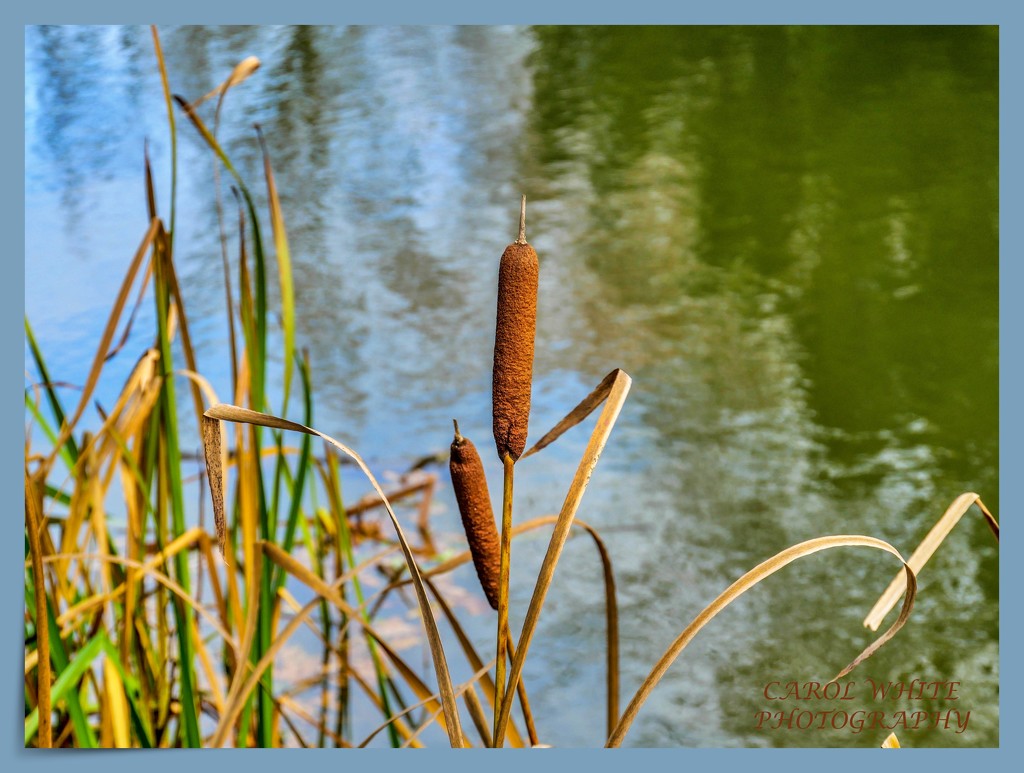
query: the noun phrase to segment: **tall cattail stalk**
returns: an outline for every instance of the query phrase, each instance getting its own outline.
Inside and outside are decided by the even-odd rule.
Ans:
[[[514,465],[523,452],[526,442],[531,396],[539,267],[536,251],[525,240],[525,212],[526,200],[524,195],[521,200],[519,232],[516,241],[507,246],[500,259],[492,388],[493,431],[498,455],[503,465],[503,497],[500,551],[494,718],[494,746],[503,744],[503,734],[499,732],[498,719],[505,691],[506,663],[508,636],[508,588],[509,584]]]

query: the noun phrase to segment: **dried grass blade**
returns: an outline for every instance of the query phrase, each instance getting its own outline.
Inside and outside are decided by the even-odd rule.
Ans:
[[[423,584],[419,568],[399,522],[379,483],[360,456],[356,452],[329,436],[314,429],[283,419],[236,406],[220,404],[208,410],[206,416],[213,418],[306,433],[320,437],[354,460],[385,504],[386,509],[394,527],[413,581],[434,666],[450,741],[453,747],[460,748],[463,744],[463,736],[453,689],[442,644]]]
[[[906,562],[917,576],[931,556],[973,504],[977,504],[998,542],[999,536],[999,526],[995,519],[983,504],[978,494],[968,492],[961,495],[955,499],[925,537]],[[905,588],[905,576],[902,572],[897,574],[875,604],[864,620],[864,625],[872,630],[877,630],[884,618],[895,605]]]
[[[221,555],[225,554],[227,532],[226,521],[223,484],[224,468],[222,434],[222,425],[218,420],[203,416],[201,425],[207,474],[213,505],[215,526],[218,545]]]
[[[104,661],[103,668],[103,676],[107,710],[110,718],[112,739],[115,748],[131,748],[129,729],[129,712],[127,700],[125,696],[125,689],[112,659],[109,655]]]
[[[242,83],[254,73],[262,64],[257,56],[247,56],[236,65],[227,79],[202,97],[194,101],[189,107],[193,109],[212,98],[216,96],[221,97],[231,88]]]
[[[220,671],[215,666],[204,643],[197,621],[193,619],[192,623],[194,640],[196,644],[196,652],[206,676],[210,696],[210,700],[219,716],[223,713],[225,696],[222,688]]]
[[[123,349],[129,339],[134,322],[138,312],[141,307],[145,297],[153,271],[153,264],[150,260],[147,264],[146,271],[139,285],[138,293],[134,304],[118,342],[105,357],[105,361],[110,361]]]
[[[157,366],[159,362],[159,350],[150,348],[139,358],[117,400],[104,419],[101,425],[78,452],[80,458],[72,469],[72,473],[77,473],[94,446],[110,441],[110,431],[124,414],[137,423],[145,418],[149,407],[146,397],[155,397],[155,390],[147,389],[156,384],[158,379]],[[135,428],[134,424],[126,421],[124,434],[132,434]],[[143,410],[126,411],[130,406]],[[133,403],[133,396],[138,401]]]
[[[618,720],[620,683],[619,682],[619,658],[618,615],[614,571],[609,552],[596,529],[578,519],[575,524],[585,529],[592,538],[602,563],[605,593],[606,621],[606,678],[607,706],[606,711],[607,731],[610,736]]]
[[[501,707],[494,745],[500,747],[503,741],[504,728],[509,719],[513,698],[548,589],[574,518],[587,486],[617,418],[625,402],[632,380],[622,369],[617,369],[613,379],[602,411],[581,459],[560,512],[541,567],[523,626]]]
[[[492,740],[489,725],[481,703],[474,686],[471,684],[465,695],[465,701],[473,723],[481,737],[482,744],[486,748],[492,747]]]
[[[346,675],[356,682],[376,708],[383,712],[384,708],[378,690],[373,687],[355,670],[349,670]],[[367,566],[382,557],[378,556],[366,561],[358,567],[347,572],[341,578],[335,579],[331,587],[336,588],[349,580]],[[327,648],[335,653],[339,652],[338,647],[330,642],[319,627],[313,622],[306,619],[306,625],[324,644]],[[393,723],[399,734],[406,739],[411,738],[412,732],[401,719],[396,719]],[[289,605],[294,611],[298,611],[300,607],[283,587],[278,593]],[[325,728],[324,733],[329,736],[340,746],[351,747],[351,744],[339,739],[337,735]],[[440,709],[440,704],[436,702],[436,697],[427,690],[424,694],[429,696],[425,703]],[[316,682],[324,681],[328,675],[326,669],[322,675],[316,678]],[[301,686],[303,690],[311,684],[303,685],[301,682],[290,689],[294,691]],[[310,721],[311,725],[317,726],[318,721]],[[415,743],[417,747],[422,745]]]
[[[262,657],[252,669],[250,674],[243,680],[244,666],[240,667],[226,702],[226,706],[217,729],[210,743],[213,747],[218,748],[223,745],[227,733],[241,712],[264,672],[271,665],[277,653],[319,603],[319,599],[314,599],[305,606],[293,617],[285,628],[271,643]]]
[[[244,236],[241,240],[240,269],[240,308],[246,351],[243,363],[246,368],[251,404],[263,408],[264,396],[266,329],[266,308],[264,255],[258,219],[252,197],[239,173],[234,167],[216,139],[196,113],[180,96],[174,96],[175,101],[185,110],[187,116],[211,149],[236,181],[237,187],[232,187],[240,206],[240,233],[244,234],[245,221],[242,204],[248,213],[252,229],[255,263],[255,298],[251,296],[247,266]],[[236,400],[241,401],[243,381],[239,373],[235,385]]]
[[[247,595],[248,606],[241,646],[236,652],[236,670],[225,703],[227,708],[222,716],[210,742],[211,747],[218,748],[223,745],[226,737],[243,707],[251,687],[247,690],[245,676],[249,656],[257,631],[262,555],[261,551],[255,551],[251,561],[250,585]],[[261,673],[257,665],[254,675],[254,683],[258,680]],[[268,664],[272,661],[273,649]]]
[[[794,561],[825,549],[849,546],[869,547],[887,551],[901,560],[907,577],[907,587],[902,610],[894,625],[868,647],[831,681],[836,681],[849,672],[895,635],[909,617],[916,593],[916,581],[912,570],[896,549],[884,541],[860,535],[835,535],[808,540],[784,550],[753,568],[733,583],[697,615],[670,646],[654,667],[633,698],[606,744],[609,749],[620,746],[631,725],[645,701],[671,665],[696,634],[727,606],[752,587]]]
[[[111,557],[102,557],[97,554],[81,553],[60,553],[47,556],[43,561],[59,563],[73,559],[83,559],[113,561],[125,566],[137,569],[143,574],[151,573],[158,577],[158,567],[181,551],[190,547],[202,538],[203,532],[197,527],[193,527],[170,543],[162,550],[143,563],[134,560]],[[86,598],[65,610],[56,621],[62,626],[68,625],[72,620],[96,606],[118,597],[126,591],[123,583],[108,594],[97,594]]]
[[[597,530],[579,518],[573,520],[572,525],[586,531],[592,539],[601,561],[605,587],[607,644],[607,731],[609,736],[618,720],[619,695],[620,691],[619,664],[618,615],[614,572],[610,556],[604,543]],[[424,579],[431,588],[430,578],[445,574],[471,561],[471,552],[467,550],[455,555],[424,573]],[[557,521],[559,517],[551,515],[539,517],[517,525],[512,529],[512,538]],[[514,746],[520,745],[512,722],[508,726],[509,741]],[[464,635],[452,616],[448,615],[461,642]],[[407,578],[394,583],[392,587],[401,587],[410,583]],[[443,599],[435,593],[443,611],[447,611]],[[493,692],[489,692],[486,697],[493,698]],[[486,689],[488,683],[485,679],[483,683]]]
[[[477,671],[483,668],[484,664],[458,619],[434,583],[425,574],[424,581],[432,593],[442,613],[448,621],[462,648],[470,667]],[[495,684],[488,670],[485,670],[480,680],[482,688],[489,703],[493,705],[495,690]],[[525,745],[514,723],[510,721],[508,728],[508,734],[510,745],[515,748],[520,748]],[[488,726],[486,737],[486,746],[490,746],[492,737]]]
[[[278,546],[269,542],[262,542],[261,546],[264,553],[273,561],[294,577],[331,603],[360,625],[376,642],[385,653],[419,698],[432,701],[433,692],[419,678],[397,653],[372,626],[357,609],[348,604],[338,591],[338,586],[356,576],[362,568],[377,560],[378,556],[348,572],[330,585],[314,572]],[[442,704],[432,704],[431,709],[435,707],[444,709]]]
[[[431,723],[439,716],[440,712],[437,693],[430,695],[416,703],[409,705],[376,728],[359,744],[357,748],[364,748],[381,732],[400,719],[418,708],[425,707],[431,708],[435,713]],[[461,694],[466,694],[468,706],[470,702],[467,695],[473,690],[473,683],[482,677],[490,668],[494,661],[477,670],[471,678],[456,690],[456,698]],[[416,734],[406,736],[406,744],[411,744],[426,725],[418,727]],[[471,715],[474,709],[470,709]],[[477,698],[477,707],[479,703]]]
[[[411,747],[417,745],[419,736],[431,725],[436,721],[440,721],[442,714],[441,709],[435,710],[430,718],[418,726],[412,736],[408,738],[401,748]],[[464,694],[481,675],[478,671],[468,681],[460,685],[455,691],[455,696],[457,697]],[[484,668],[489,669],[494,661]],[[466,742],[464,746],[469,747],[472,745]]]
[[[144,142],[144,172],[146,196],[147,208],[148,215],[151,220],[157,217],[157,210],[152,168],[148,148],[148,138]],[[157,45],[159,45],[158,38]]]
[[[180,585],[158,569],[161,562],[155,558],[144,564],[137,561],[107,554],[85,553],[59,553],[43,558],[46,563],[68,559],[76,559],[81,561],[92,560],[106,562],[137,569],[137,578],[141,576],[149,576],[180,598],[185,604],[205,619],[232,649],[238,652],[238,644],[228,631],[206,607],[196,599]],[[108,595],[100,594],[85,600],[61,615],[62,625],[68,628],[74,619],[86,611],[100,605],[124,592],[123,584]]]
[[[29,536],[36,611],[35,623],[36,631],[36,653],[42,653],[38,660],[36,695],[36,701],[40,719],[37,744],[39,748],[52,748],[51,703],[51,682],[49,628],[47,616],[47,602],[43,570],[42,551],[39,533],[44,520],[38,509],[38,503],[34,493],[34,486],[30,477],[26,473],[25,480],[25,506],[26,528]]]
[[[295,309],[290,252],[284,220],[271,164],[270,157],[262,131],[257,125],[257,132],[263,156],[272,230],[278,266],[282,316],[282,329],[284,344],[284,372],[282,412],[286,412],[290,391],[293,367],[295,343]]]
[[[54,458],[60,451],[71,434],[76,423],[82,416],[98,380],[105,362],[105,358],[116,330],[117,325],[138,271],[155,238],[160,226],[159,220],[153,219],[150,224],[130,264],[124,280],[119,290],[95,355],[91,369],[81,394],[78,405],[71,419],[67,421],[60,427],[58,439],[44,466],[49,469]]]
[[[226,629],[231,625],[228,617],[227,604],[217,570],[217,564],[211,546],[211,541],[205,533],[201,537],[199,543],[199,549],[206,562],[209,572],[211,586],[219,617]]]
[[[584,420],[606,399],[621,369],[615,369],[606,376],[594,390],[578,404],[575,408],[529,449],[521,456],[524,458],[536,453],[553,442],[564,433]]]

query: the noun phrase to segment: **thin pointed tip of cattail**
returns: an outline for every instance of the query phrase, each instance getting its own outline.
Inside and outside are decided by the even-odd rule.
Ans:
[[[521,197],[521,204],[520,217],[519,232],[517,240],[517,244],[527,244],[525,232],[526,228],[526,197],[524,193]]]
[[[455,438],[454,436],[454,440],[457,444],[463,440],[463,436],[460,433],[459,426],[457,420],[453,419]]]

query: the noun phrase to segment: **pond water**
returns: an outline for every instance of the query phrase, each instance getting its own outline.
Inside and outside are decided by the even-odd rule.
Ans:
[[[635,383],[578,514],[603,533],[614,562],[620,603],[623,705],[673,638],[705,604],[747,569],[793,543],[824,534],[859,533],[886,539],[907,555],[960,492],[977,491],[998,518],[998,38],[995,28],[452,28],[189,27],[161,29],[172,89],[193,100],[218,85],[243,56],[258,55],[263,68],[226,98],[220,133],[254,192],[263,186],[253,122],[261,124],[269,146],[292,244],[299,344],[309,350],[317,396],[315,426],[357,448],[375,471],[402,470],[422,455],[447,450],[453,416],[482,450],[494,493],[500,492],[500,465],[490,450],[490,378],[497,259],[516,232],[520,192],[528,196],[528,236],[541,261],[532,436],[537,439],[614,367],[626,369]],[[26,28],[26,310],[56,380],[82,383],[115,291],[147,225],[141,159],[148,139],[163,213],[169,205],[169,138],[150,32],[145,28]],[[872,638],[860,622],[897,569],[891,556],[851,548],[804,559],[767,581],[720,615],[687,649],[641,711],[627,746],[877,746],[888,731],[757,729],[767,683],[828,679]],[[975,512],[968,515],[921,574],[919,599],[908,627],[851,676],[866,698],[866,680],[959,680],[959,701],[889,701],[885,711],[971,711],[966,731],[934,724],[897,732],[908,747],[998,745],[998,561],[996,545]],[[591,547],[576,539],[560,564],[525,671],[543,741],[558,746],[599,746],[603,731],[604,618],[599,566]],[[200,368],[225,398],[227,337],[211,158],[181,114],[176,250]],[[517,469],[517,520],[557,512],[589,433],[589,422]],[[546,541],[540,535],[515,543],[512,595],[514,627],[520,625]],[[109,400],[152,334],[142,314],[126,353],[113,361],[99,397]],[[459,524],[450,487],[441,485],[433,522],[457,547]],[[491,613],[465,599],[480,649],[491,648]],[[471,567],[455,576],[475,599]]]

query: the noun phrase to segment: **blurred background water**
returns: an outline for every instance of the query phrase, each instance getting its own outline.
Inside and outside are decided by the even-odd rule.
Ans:
[[[995,27],[670,27],[458,28],[184,27],[161,30],[172,89],[194,100],[221,82],[241,58],[256,54],[264,66],[226,99],[219,136],[255,192],[263,187],[253,123],[262,124],[273,160],[293,254],[299,344],[309,350],[317,396],[315,426],[357,448],[376,471],[399,470],[450,443],[452,416],[481,449],[496,493],[501,469],[490,448],[489,392],[497,258],[516,232],[520,192],[528,196],[528,235],[541,260],[532,434],[537,439],[615,366],[630,372],[635,384],[579,512],[605,536],[615,564],[620,601],[624,703],[685,623],[742,572],[792,543],[823,534],[862,533],[888,540],[907,555],[957,494],[976,490],[998,517],[998,37]],[[55,379],[82,384],[123,272],[146,227],[142,147],[148,139],[163,214],[169,207],[169,137],[150,33],[143,27],[31,27],[26,29],[26,309]],[[767,581],[719,616],[684,653],[642,711],[626,742],[662,746],[878,746],[886,732],[756,730],[765,683],[829,678],[872,638],[860,621],[896,570],[890,556],[848,549],[806,559]],[[960,680],[959,702],[894,703],[888,710],[970,710],[967,732],[937,728],[898,732],[909,747],[998,745],[998,559],[993,539],[972,512],[922,572],[918,603],[908,627],[850,678]],[[543,741],[559,746],[599,746],[603,736],[604,617],[599,565],[590,546],[576,540],[560,564],[525,671]],[[176,250],[200,368],[225,399],[230,377],[211,157],[179,113],[180,163]],[[516,520],[557,511],[589,432],[581,427],[519,469]],[[546,540],[539,535],[515,543],[512,596],[514,625],[522,619]],[[491,622],[469,567],[456,574],[480,649],[492,648]],[[109,401],[152,335],[142,318],[127,353],[113,361],[98,397]],[[453,495],[443,485],[433,521],[452,547],[461,543]]]

